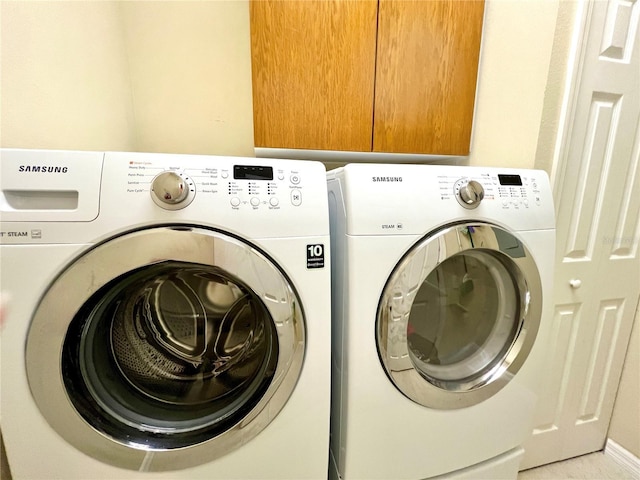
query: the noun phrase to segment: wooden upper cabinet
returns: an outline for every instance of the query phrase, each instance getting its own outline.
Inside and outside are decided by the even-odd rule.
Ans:
[[[252,0],[250,4],[255,143],[256,147],[460,155],[468,155],[473,115],[484,5],[482,0]]]
[[[474,107],[484,7],[483,1],[443,0],[379,0],[373,152],[420,153],[455,155],[468,155],[469,149]]]
[[[377,0],[322,0],[314,1],[274,0],[257,0],[250,3],[255,146],[259,147],[370,151],[371,147],[375,64]]]

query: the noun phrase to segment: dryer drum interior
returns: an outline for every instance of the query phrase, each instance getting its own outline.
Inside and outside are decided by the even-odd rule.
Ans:
[[[379,355],[388,375],[399,390],[417,403],[434,408],[460,408],[482,402],[502,389],[522,366],[532,348],[539,325],[541,312],[541,286],[538,270],[527,248],[512,234],[495,225],[475,223],[466,223],[443,229],[421,240],[401,260],[389,278],[382,295],[378,311],[377,334]]]

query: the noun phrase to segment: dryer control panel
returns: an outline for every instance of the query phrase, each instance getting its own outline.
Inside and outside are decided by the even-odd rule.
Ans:
[[[509,226],[512,230],[550,229],[555,225],[553,200],[547,174],[540,170],[469,166],[391,164],[351,164],[328,172],[329,182],[336,181],[340,183],[341,202],[348,215],[347,232],[351,235],[392,235],[423,234],[436,226],[465,221],[481,220]]]
[[[437,177],[442,200],[454,198],[464,207],[470,209],[475,208],[485,199],[498,202],[503,209],[528,209],[533,205],[540,206],[542,201],[541,188],[536,177],[536,172],[528,174],[479,173],[475,175],[459,177],[441,175]]]

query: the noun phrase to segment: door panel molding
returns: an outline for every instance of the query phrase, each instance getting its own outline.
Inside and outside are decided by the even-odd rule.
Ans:
[[[556,205],[558,252],[555,275],[555,322],[567,320],[571,325],[554,326],[557,335],[549,346],[547,372],[562,368],[562,373],[548,376],[543,387],[532,436],[525,444],[526,455],[520,468],[524,469],[603,449],[605,443],[640,291],[640,262],[637,253],[640,240],[640,201],[634,193],[638,191],[640,127],[640,47],[639,36],[640,0],[591,0],[572,4],[575,21],[574,32],[569,45],[561,43],[568,38],[561,31],[558,48],[566,48],[568,67],[556,144],[552,178]]]

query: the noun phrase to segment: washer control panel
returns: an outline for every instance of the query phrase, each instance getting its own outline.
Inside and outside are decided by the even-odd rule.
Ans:
[[[237,209],[247,206],[256,209],[263,207],[275,209],[279,207],[282,201],[296,207],[302,205],[302,192],[300,186],[303,177],[300,171],[269,166],[253,165],[233,165],[233,175],[223,170],[223,178],[228,181],[228,189],[229,201],[232,208]]]
[[[199,225],[222,229],[247,238],[272,238],[325,237],[329,232],[326,169],[322,163],[315,161],[227,156],[125,152],[86,152],[14,149],[1,149],[0,176],[0,244],[45,243],[57,244],[91,242],[109,233],[142,226],[160,224]],[[301,249],[302,260],[313,263],[321,257],[315,254],[317,239],[305,245],[314,249]],[[189,248],[185,245],[175,248]]]
[[[301,207],[305,197],[305,174],[302,168],[295,168],[300,162],[280,162],[274,165],[262,164],[256,159],[255,164],[222,164],[214,167],[211,163],[182,162],[175,166],[152,161],[130,161],[128,165],[127,180],[127,195],[148,194],[156,205],[166,210],[179,210],[189,206],[196,197],[207,197],[216,204],[216,208],[226,207],[230,210],[277,210],[288,207]]]
[[[453,198],[466,209],[473,209],[477,207],[484,201],[498,202],[502,209],[524,209],[541,205],[541,191],[533,171],[531,175],[490,173],[473,175],[468,177],[438,176],[438,180],[441,200],[448,200]]]
[[[279,160],[233,157],[210,157],[192,158],[188,156],[142,155],[130,155],[126,165],[127,175],[126,192],[134,202],[145,195],[163,210],[186,210],[196,198],[198,204],[232,211],[272,210],[291,209],[298,210],[308,201],[319,187],[316,168],[311,168],[310,163],[297,160]]]

